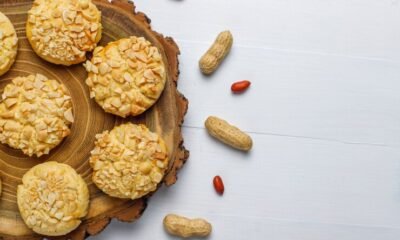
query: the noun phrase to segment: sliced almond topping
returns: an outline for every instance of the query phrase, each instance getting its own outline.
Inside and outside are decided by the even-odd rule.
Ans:
[[[44,142],[47,138],[48,137],[47,130],[42,130],[38,132],[37,135],[37,139],[42,142]]]
[[[136,58],[143,62],[147,62],[148,61],[147,57],[144,53],[140,52],[136,52],[135,54]]]
[[[65,216],[67,217],[63,217],[62,221],[67,222],[71,220],[72,220],[72,216]]]
[[[149,70],[145,70],[144,73],[144,77],[148,79],[155,79],[156,77],[153,72],[154,71],[147,69]]]
[[[70,107],[65,113],[64,111],[64,116],[66,120],[72,123],[74,122],[74,118],[72,113],[72,109]]]
[[[107,62],[109,66],[111,66],[113,68],[118,68],[122,65],[117,61],[113,60],[108,60]]]
[[[119,88],[114,89],[114,92],[120,94],[124,93],[123,92],[123,90],[122,89],[118,87]]]
[[[115,98],[111,101],[111,105],[112,105],[117,108],[119,108],[121,106],[121,102],[119,98]]]
[[[8,98],[4,101],[7,108],[9,108],[16,104],[18,102],[16,98]]]
[[[81,33],[84,29],[84,27],[82,26],[76,25],[72,25],[71,24],[70,29],[72,32]]]
[[[98,64],[103,62],[101,61],[103,61],[101,57],[93,57],[92,60],[93,64]]]
[[[44,85],[43,81],[42,81],[37,78],[36,77],[36,81],[33,83],[33,87],[37,89],[42,89],[40,88],[44,87]]]
[[[118,47],[120,51],[124,51],[128,49],[129,47],[129,40],[127,40],[123,41],[125,40],[121,41],[119,45],[118,46]]]
[[[38,81],[47,81],[48,79],[48,78],[41,74],[36,74],[35,79]]]
[[[33,129],[29,127],[28,128],[24,128],[23,133],[23,138],[26,140],[30,139],[33,133]]]
[[[129,82],[133,82],[133,79],[130,73],[126,72],[126,74],[125,72],[123,76],[125,80],[125,81]]]
[[[9,131],[15,131],[19,130],[20,126],[20,124],[14,121],[7,121],[5,125],[4,126],[4,130]]]
[[[99,67],[99,71],[101,75],[105,75],[107,73],[111,71],[111,69],[109,65],[107,63],[103,62],[104,63],[101,63]]]
[[[90,27],[91,32],[94,32],[98,30],[99,25],[95,23],[94,23],[92,24],[91,25],[91,29]]]
[[[72,52],[76,55],[79,55],[83,52],[81,51],[77,48],[75,46],[71,46],[71,48]]]
[[[57,98],[56,101],[57,106],[60,107],[64,104],[64,98]]]
[[[5,119],[12,118],[13,118],[15,114],[16,113],[12,111],[8,111],[6,112],[0,112],[0,117],[3,118],[7,118]]]

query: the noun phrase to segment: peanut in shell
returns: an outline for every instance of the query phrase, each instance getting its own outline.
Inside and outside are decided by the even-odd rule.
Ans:
[[[205,122],[205,126],[209,134],[217,139],[230,146],[239,150],[245,151],[249,151],[252,147],[253,143],[251,137],[242,131],[238,128],[230,124],[224,120],[214,116],[209,116]]]

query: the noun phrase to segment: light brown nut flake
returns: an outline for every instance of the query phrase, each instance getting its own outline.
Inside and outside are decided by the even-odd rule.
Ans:
[[[65,119],[71,123],[75,122],[74,121],[73,113],[72,112],[72,108],[69,108],[68,110],[64,112],[64,115]]]
[[[148,128],[143,125],[136,125],[131,123],[127,123],[116,127],[110,131],[106,131],[96,136],[95,149],[91,151],[90,164],[93,169],[93,174],[92,179],[99,189],[112,197],[136,199],[141,197],[155,190],[162,179],[168,165],[168,156],[166,147],[164,141],[156,134],[150,132]],[[162,154],[163,158],[159,159],[155,158],[158,153]]]
[[[7,108],[10,108],[18,102],[19,101],[15,98],[7,98],[4,102]]]
[[[86,62],[85,67],[89,74],[86,82],[90,90],[91,96],[95,98],[96,102],[108,112],[123,117],[139,115],[152,106],[160,96],[165,86],[166,80],[166,71],[164,62],[158,49],[148,41],[142,37],[134,36],[109,43],[106,47],[98,47],[94,51],[92,60]],[[115,93],[119,93],[120,102],[125,104],[116,104]],[[120,89],[124,92],[115,92],[116,88]]]
[[[13,25],[10,21],[4,14],[0,12],[0,76],[6,73],[10,69],[14,62],[17,55],[18,41],[17,35]]]
[[[68,92],[65,86],[54,80],[50,80],[42,75],[38,74],[25,77],[15,78],[12,82],[5,87],[0,104],[0,122],[4,123],[0,129],[0,141],[5,144],[17,149],[21,149],[24,153],[30,156],[35,155],[39,157],[47,153],[61,142],[63,138],[70,134],[69,126],[74,120],[72,110],[72,103]]]
[[[107,60],[107,64],[111,67],[113,68],[117,68],[121,67],[121,63],[115,60],[111,59],[112,60]]]
[[[67,234],[79,226],[82,218],[86,216],[89,204],[89,193],[88,188],[82,177],[76,173],[74,169],[68,165],[55,162],[48,162],[37,165],[28,171],[22,178],[22,184],[18,186],[17,193],[17,202],[22,217],[27,226],[35,232],[43,235],[52,236],[59,236]]]
[[[28,13],[28,19],[26,27],[26,31],[27,37],[34,51],[41,57],[47,61],[54,63],[68,66],[74,64],[80,63],[86,61],[86,52],[92,51],[100,40],[102,32],[101,19],[101,13],[91,0],[35,0],[32,8]]]
[[[111,71],[111,69],[109,65],[107,63],[103,62],[99,65],[99,71],[101,75],[105,75],[107,73]]]

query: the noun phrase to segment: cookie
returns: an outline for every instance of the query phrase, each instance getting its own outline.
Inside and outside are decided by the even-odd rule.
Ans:
[[[67,234],[79,226],[82,218],[86,216],[89,204],[89,193],[88,188],[85,182],[82,178],[73,168],[68,165],[55,162],[48,162],[38,165],[29,170],[22,178],[22,184],[18,186],[17,193],[17,201],[19,210],[22,218],[27,226],[35,232],[43,235],[52,236],[59,236]]]
[[[123,117],[139,115],[152,106],[160,96],[164,88],[166,80],[166,74],[165,65],[159,50],[148,41],[142,37],[136,37],[132,37],[109,43],[106,47],[97,47],[94,52],[91,61],[87,61],[85,66],[89,74],[86,83],[89,87],[90,91],[90,96],[107,112]]]
[[[15,61],[17,55],[18,41],[17,35],[13,25],[10,21],[4,14],[0,12],[0,76],[5,74],[11,67]]]
[[[93,3],[89,0],[35,0],[31,9],[28,13],[28,18],[26,26],[26,31],[27,37],[34,51],[42,58],[51,63],[69,66],[70,65],[80,63],[86,61],[86,52],[92,51],[100,40],[102,32],[101,19],[101,13]]]
[[[20,149],[26,154],[30,156],[35,155],[39,157],[44,154],[48,154],[50,150],[58,145],[70,132],[69,127],[74,120],[72,109],[72,103],[71,98],[65,86],[55,80],[50,80],[42,75],[38,74],[25,77],[18,77],[12,80],[4,89],[0,105],[0,142],[16,149]]]
[[[157,134],[150,132],[146,126],[142,125],[135,125],[131,123],[127,123],[116,127],[110,131],[106,131],[96,136],[95,148],[91,151],[90,164],[93,169],[92,179],[98,188],[107,194],[113,197],[131,199],[136,199],[156,190],[157,186],[162,180],[168,165],[168,159],[166,146],[163,140]]]

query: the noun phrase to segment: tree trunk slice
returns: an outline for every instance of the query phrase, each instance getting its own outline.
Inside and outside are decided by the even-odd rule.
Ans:
[[[171,161],[166,175],[163,181],[168,187],[177,181],[177,173],[190,155],[184,147],[181,131],[181,126],[188,107],[188,100],[177,91],[177,82],[179,73],[178,60],[179,49],[173,39],[162,35],[153,31],[150,26],[150,20],[143,13],[135,12],[135,5],[125,0],[115,0],[111,3],[105,0],[93,0],[102,13],[103,37],[99,45],[104,45],[108,42],[133,35],[143,36],[159,48],[167,65],[167,83],[164,91],[158,102],[141,116],[124,119],[106,113],[90,98],[88,89],[84,82],[87,74],[84,68],[80,65],[69,67],[57,66],[44,61],[33,52],[26,38],[25,31],[25,25],[28,11],[32,4],[32,0],[1,0],[0,5],[0,11],[6,14],[15,26],[19,39],[19,50],[16,62],[10,71],[0,78],[0,90],[16,76],[40,73],[64,83],[71,93],[75,118],[70,135],[56,148],[51,151],[49,155],[38,158],[30,158],[23,155],[21,151],[12,149],[4,145],[0,145],[0,176],[3,181],[3,191],[0,200],[0,239],[40,239],[44,237],[34,233],[26,227],[20,216],[16,202],[16,193],[17,185],[21,184],[21,178],[30,168],[45,161],[56,161],[66,163],[75,168],[83,177],[89,186],[91,199],[89,213],[79,228],[66,236],[51,239],[81,239],[100,233],[109,223],[113,218],[123,221],[131,222],[139,218],[147,206],[147,201],[150,195],[134,201],[111,198],[97,189],[91,180],[91,169],[88,161],[90,152],[93,148],[96,134],[127,121],[146,124],[151,130],[160,134],[167,144]]]

